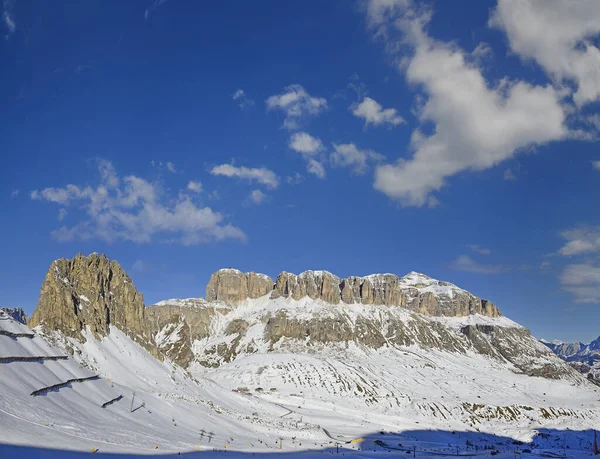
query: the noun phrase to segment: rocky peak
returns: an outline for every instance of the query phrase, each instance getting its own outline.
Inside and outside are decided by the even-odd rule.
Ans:
[[[111,323],[133,337],[147,338],[144,320],[144,304],[142,294],[137,291],[130,278],[116,261],[112,261],[105,256],[93,253],[86,257],[80,253],[72,259],[59,259],[52,263],[43,282],[37,307],[28,323],[32,327],[43,324],[68,336],[79,338],[81,330],[88,326],[96,336],[108,335]]]
[[[229,268],[222,269],[212,274],[206,289],[206,300],[210,302],[215,301],[223,301],[231,304],[235,304],[249,298],[253,299],[261,297],[270,293],[273,289],[274,282],[270,277],[263,274],[252,272],[244,273],[236,269]]]
[[[436,280],[418,272],[412,272],[401,278],[394,274],[374,274],[362,277],[353,276],[343,279],[325,270],[303,272],[298,275],[284,271],[278,275],[275,283],[266,275],[254,273],[246,273],[231,268],[218,271],[212,275],[207,288],[207,301],[221,300],[234,305],[248,298],[257,298],[270,293],[270,299],[281,297],[299,300],[305,297],[333,304],[343,303],[350,304],[379,305],[404,307],[423,314],[435,316],[464,316],[472,314],[480,314],[496,318],[501,315],[497,307],[490,302],[477,297],[451,283]]]

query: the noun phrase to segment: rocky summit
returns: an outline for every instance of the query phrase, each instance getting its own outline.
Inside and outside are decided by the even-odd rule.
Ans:
[[[244,273],[238,270],[229,268],[220,270],[212,275],[206,290],[206,300],[211,301],[219,300],[234,305],[247,299],[255,299],[270,294],[271,299],[282,297],[297,300],[307,297],[313,300],[320,300],[332,304],[344,303],[351,304],[397,306],[425,315],[438,316],[463,316],[478,314],[490,317],[501,317],[499,309],[491,302],[477,297],[466,291],[450,283],[435,280],[423,274],[412,272],[401,278],[394,274],[378,274],[362,277],[352,276],[342,279],[327,271],[306,271],[298,275],[286,272],[279,273],[275,282],[267,275],[252,272]]]
[[[342,279],[326,271],[307,271],[297,275],[283,271],[275,281],[263,274],[242,272],[231,268],[219,270],[212,275],[206,289],[206,298],[164,300],[146,308],[141,294],[119,264],[103,255],[93,254],[86,257],[80,254],[71,260],[63,259],[53,262],[42,285],[38,306],[28,324],[73,346],[92,335],[94,340],[109,335],[112,327],[116,327],[161,359],[165,357],[187,369],[195,367],[214,368],[248,355],[275,352],[346,353],[354,347],[377,352],[416,346],[422,349],[466,355],[473,353],[483,355],[504,365],[512,372],[551,378],[567,378],[580,377],[575,371],[530,335],[528,330],[502,316],[495,305],[447,282],[438,281],[423,274],[412,272],[401,278],[393,274],[378,274],[361,277],[353,276]]]

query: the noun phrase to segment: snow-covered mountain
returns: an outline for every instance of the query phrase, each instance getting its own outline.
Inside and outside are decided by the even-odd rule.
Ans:
[[[600,337],[588,344],[579,342],[573,343],[566,343],[558,341],[549,342],[541,339],[541,341],[557,355],[567,362],[573,367],[585,375],[590,379],[597,381],[600,385]]]
[[[403,432],[403,444],[422,440],[424,431],[466,432],[461,442],[484,441],[484,436],[505,436],[507,452],[514,440],[539,442],[538,431],[545,428],[545,442],[556,441],[558,429],[587,430],[600,422],[600,403],[596,387],[529,334],[528,330],[500,314],[498,307],[454,285],[413,272],[402,278],[389,274],[341,279],[325,271],[309,271],[298,276],[283,272],[274,282],[267,276],[228,269],[213,274],[207,288],[207,299],[173,299],[145,308],[141,295],[118,263],[94,254],[53,262],[42,287],[39,304],[30,321],[39,340],[39,336],[94,374],[111,381],[125,395],[142,394],[151,412],[165,411],[159,421],[150,416],[139,421],[155,426],[142,433],[114,434],[108,426],[104,435],[120,445],[146,445],[153,435],[165,443],[172,430],[157,433],[165,420],[186,428],[178,430],[171,445],[177,448],[192,448],[191,428],[213,428],[232,437],[227,444],[236,449],[272,447],[280,436],[293,448],[321,447],[336,438],[345,441],[371,434],[368,441],[351,445],[373,448],[373,432]],[[29,402],[25,392],[14,409],[22,410]],[[574,435],[580,447],[590,439],[583,433]],[[91,421],[107,425],[100,417]],[[39,416],[52,416],[49,409]],[[14,377],[20,371],[15,364]]]

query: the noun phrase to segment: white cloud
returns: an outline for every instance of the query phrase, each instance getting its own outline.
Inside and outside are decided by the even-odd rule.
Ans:
[[[565,256],[572,256],[600,252],[600,226],[596,227],[581,226],[576,228],[572,228],[562,232],[561,236],[568,241],[563,247],[559,249],[558,254]]]
[[[503,178],[507,181],[514,181],[516,180],[516,176],[512,170],[511,168],[508,168],[504,170]]]
[[[11,191],[11,198],[14,198],[19,196],[20,192],[19,188]]]
[[[471,55],[474,59],[480,62],[485,60],[493,54],[492,48],[488,44],[484,42],[480,42],[472,52]]]
[[[60,204],[66,207],[77,203],[77,209],[85,210],[85,215],[78,223],[71,227],[64,226],[52,232],[55,238],[62,241],[78,239],[102,239],[109,243],[119,240],[130,241],[136,243],[148,243],[157,239],[164,242],[175,242],[190,245],[230,239],[246,240],[246,236],[240,229],[224,222],[225,218],[222,214],[207,207],[198,207],[188,195],[182,193],[174,200],[165,195],[159,187],[141,178],[132,175],[121,178],[117,176],[110,163],[100,162],[98,166],[100,175],[100,184],[95,187],[88,186],[84,188],[70,184],[63,188],[48,188],[31,192],[31,198]]]
[[[232,96],[232,99],[238,103],[239,108],[243,110],[244,109],[255,105],[255,103],[253,99],[248,98],[244,90],[240,89],[237,89]]]
[[[466,255],[461,255],[449,264],[452,269],[479,274],[497,274],[505,271],[509,268],[501,265],[485,264],[478,263],[470,257]]]
[[[170,0],[154,0],[153,4],[145,10],[144,14],[144,18],[147,20],[149,17],[151,13],[152,13],[161,5],[168,2]]]
[[[286,182],[291,185],[295,185],[299,184],[304,180],[304,176],[303,176],[299,173],[297,172],[292,175],[286,177]]]
[[[290,148],[302,154],[302,155],[311,156],[317,153],[323,149],[322,141],[318,138],[314,137],[309,134],[305,132],[301,132],[295,133],[290,137],[289,145],[289,149]]]
[[[588,263],[582,263],[580,264],[571,264],[566,266],[560,276],[560,281],[563,289],[574,295],[576,303],[600,303],[600,266]]]
[[[491,250],[486,248],[483,248],[478,245],[472,244],[466,246],[470,248],[470,249],[480,254],[485,255],[489,255],[491,254]]]
[[[13,13],[13,6],[14,2],[11,0],[4,0],[3,5],[2,21],[6,32],[5,39],[7,39],[15,32],[17,28]]]
[[[65,208],[61,208],[60,210],[59,208],[58,220],[61,221],[65,218],[68,213],[68,212]]]
[[[169,161],[163,162],[164,161],[159,161],[151,160],[151,166],[160,169],[165,169],[173,173],[177,172],[176,168],[173,162]]]
[[[575,3],[562,0],[498,0],[498,4],[490,19],[490,25],[506,31],[511,50],[525,60],[535,60],[557,84],[567,82],[576,84],[576,90],[573,95],[574,102],[579,106],[600,99],[600,50],[597,45],[600,32],[600,3],[596,0],[580,0]]]
[[[270,188],[277,188],[279,184],[279,179],[273,171],[265,168],[258,168],[238,167],[228,164],[223,164],[215,167],[210,172],[211,174],[217,176],[236,177],[253,182],[253,181],[264,185]]]
[[[30,197],[35,200],[44,200],[60,204],[65,206],[70,204],[72,200],[77,200],[89,196],[91,189],[87,188],[84,191],[75,185],[70,184],[63,188],[54,188],[50,187],[42,190],[34,190],[30,193]]]
[[[384,124],[387,124],[391,126],[397,126],[406,122],[401,116],[397,114],[397,110],[392,108],[383,109],[381,105],[373,99],[366,96],[361,103],[350,107],[354,116],[365,119],[365,126],[371,124],[376,126]]]
[[[202,190],[202,185],[200,181],[189,181],[187,185],[187,189],[196,193],[200,193]]]
[[[385,159],[384,156],[371,150],[361,150],[352,143],[347,144],[333,144],[334,151],[331,153],[330,158],[332,165],[339,167],[348,167],[352,168],[354,173],[359,174],[365,173],[368,167],[368,162],[373,161],[377,162]]]
[[[597,161],[592,161],[592,167],[597,170],[600,171],[600,160],[595,160]]]
[[[266,197],[266,194],[264,193],[260,190],[256,189],[251,192],[248,199],[254,204],[258,205],[262,203]]]
[[[379,166],[376,170],[374,187],[406,206],[421,206],[428,203],[431,193],[440,189],[449,177],[466,170],[478,171],[489,168],[513,156],[521,149],[564,138],[567,132],[564,126],[565,114],[559,101],[560,96],[552,86],[535,86],[522,81],[511,81],[504,79],[495,86],[486,81],[476,63],[469,62],[464,52],[454,44],[441,42],[429,37],[425,29],[430,15],[411,11],[400,17],[384,18],[391,11],[401,11],[407,2],[388,2],[371,0],[375,2],[371,19],[386,20],[400,31],[404,46],[409,45],[414,54],[404,58],[399,68],[405,72],[407,81],[421,88],[427,97],[417,116],[422,124],[434,123],[433,134],[427,134],[418,129],[413,133],[411,145],[414,152],[410,159],[401,158],[396,163]],[[397,49],[397,43],[386,37],[389,52]]]
[[[132,271],[140,273],[146,271],[148,267],[146,263],[142,260],[140,259],[136,259],[132,266]]]
[[[307,171],[312,174],[316,175],[319,179],[324,179],[326,175],[326,172],[324,167],[322,163],[314,159],[309,159],[308,163],[307,164]]]
[[[300,84],[293,84],[286,87],[283,93],[271,96],[266,101],[267,109],[270,110],[278,109],[284,112],[286,116],[282,127],[290,130],[294,130],[298,129],[302,120],[310,116],[315,116],[327,108],[327,102],[325,98],[319,97],[312,97]]]
[[[324,149],[323,144],[320,139],[316,138],[305,132],[300,132],[292,134],[288,144],[289,148],[301,154],[306,163],[307,172],[316,176],[321,179],[325,178],[326,174],[325,168],[322,162],[324,155],[319,155]],[[321,156],[321,158],[316,158],[317,156]]]

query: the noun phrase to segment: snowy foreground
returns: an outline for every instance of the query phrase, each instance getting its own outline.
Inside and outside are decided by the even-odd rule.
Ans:
[[[463,455],[489,458],[493,449],[497,458],[521,456],[578,457],[591,456],[594,427],[600,427],[600,393],[591,386],[568,381],[555,381],[515,374],[481,356],[406,349],[374,353],[358,349],[340,356],[274,352],[244,356],[214,369],[197,368],[189,373],[167,361],[160,362],[116,328],[101,341],[88,334],[86,343],[78,346],[74,360],[24,326],[6,317],[0,319],[0,458],[27,457],[69,458],[108,454],[113,458],[147,454],[238,457],[277,455],[284,457],[312,458],[330,454],[357,457],[431,457]],[[358,397],[354,393],[357,387],[367,395]]]

